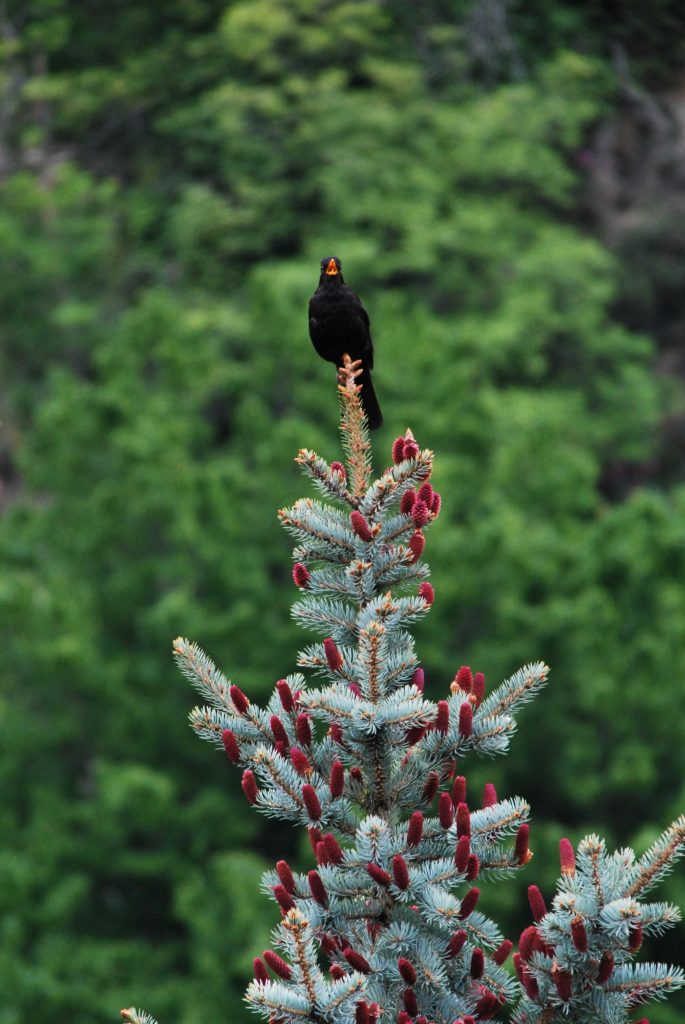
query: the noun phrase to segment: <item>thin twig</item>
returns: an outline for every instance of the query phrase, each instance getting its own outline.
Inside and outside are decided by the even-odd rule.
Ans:
[[[361,360],[352,361],[346,352],[343,356],[343,366],[338,369],[338,388],[341,404],[341,418],[340,425],[343,447],[347,453],[348,463],[348,476],[350,480],[353,499],[357,505],[368,488],[371,472],[371,449],[367,420],[360,399],[361,386],[356,383],[356,378],[362,373]]]

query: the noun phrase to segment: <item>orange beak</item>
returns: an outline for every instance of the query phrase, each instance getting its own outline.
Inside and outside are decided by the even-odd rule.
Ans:
[[[332,257],[327,266],[325,271],[326,275],[331,276],[336,276],[339,272],[337,265],[334,259]]]

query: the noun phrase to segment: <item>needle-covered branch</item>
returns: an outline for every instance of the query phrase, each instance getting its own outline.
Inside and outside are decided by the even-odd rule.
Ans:
[[[683,970],[663,964],[634,963],[645,933],[657,934],[681,920],[678,908],[666,903],[642,903],[638,894],[656,881],[651,869],[658,869],[660,878],[685,850],[684,819],[678,819],[638,862],[631,848],[608,854],[603,840],[594,835],[586,837],[580,844],[576,855],[567,839],[560,841],[562,871],[552,909],[548,912],[541,894],[534,886],[529,893],[535,924],[523,931],[515,959],[517,973],[526,993],[515,1017],[516,1024],[539,1024],[560,1019],[588,1023],[609,1024],[627,1021],[630,1009],[650,1000],[659,999],[685,984]]]

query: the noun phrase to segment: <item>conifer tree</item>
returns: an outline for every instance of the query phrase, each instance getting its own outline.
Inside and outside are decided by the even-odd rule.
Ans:
[[[420,447],[410,431],[394,440],[391,465],[372,483],[370,444],[357,384],[358,364],[347,361],[339,373],[342,439],[347,463],[328,463],[311,450],[301,449],[296,460],[328,502],[306,498],[279,512],[280,521],[295,538],[293,580],[300,593],[292,611],[296,620],[322,638],[299,653],[298,672],[278,681],[265,709],[256,705],[194,644],[179,637],[173,646],[178,665],[207,703],[190,713],[192,728],[242,768],[242,789],[248,802],[264,813],[306,827],[312,850],[312,869],[299,874],[282,859],[263,878],[263,889],[281,911],[271,947],[256,957],[246,1000],[269,1024],[472,1024],[493,1019],[513,1006],[515,1024],[627,1024],[634,1008],[683,985],[683,970],[661,964],[634,964],[644,934],[661,932],[681,919],[677,907],[642,900],[685,850],[685,817],[678,819],[639,860],[630,849],[609,854],[598,836],[586,836],[575,852],[567,838],[560,841],[561,876],[551,911],[535,884],[527,889],[534,922],[523,931],[509,967],[513,944],[482,910],[478,880],[512,874],[529,862],[529,806],[520,796],[500,798],[489,783],[479,800],[469,790],[463,767],[468,754],[505,754],[515,727],[515,713],[546,684],[548,669],[542,662],[529,663],[487,694],[484,676],[463,665],[437,703],[425,697],[423,672],[408,627],[428,613],[435,597],[423,551],[431,525],[440,513],[441,498],[430,483],[434,453]],[[131,1024],[156,1024],[147,1014],[130,1008],[121,1014]]]

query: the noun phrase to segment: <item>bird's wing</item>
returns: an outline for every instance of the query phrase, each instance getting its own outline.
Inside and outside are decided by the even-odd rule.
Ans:
[[[373,370],[373,342],[371,334],[370,321],[368,313],[358,295],[350,288],[346,285],[346,290],[359,327],[359,335],[365,339],[365,348],[364,359],[369,368]]]
[[[324,339],[321,332],[320,323],[318,319],[310,315],[309,320],[309,332],[310,338],[314,347],[317,352],[323,359],[330,360],[330,354],[327,350]]]
[[[365,328],[368,340],[368,350],[366,358],[370,369],[373,369],[373,364],[374,348],[371,333],[369,316],[363,304],[359,300],[359,311],[360,317]]]
[[[317,334],[319,327],[319,323],[315,315],[315,302],[316,294],[310,299],[308,308],[309,328],[310,337],[313,343],[315,340],[315,335]]]

